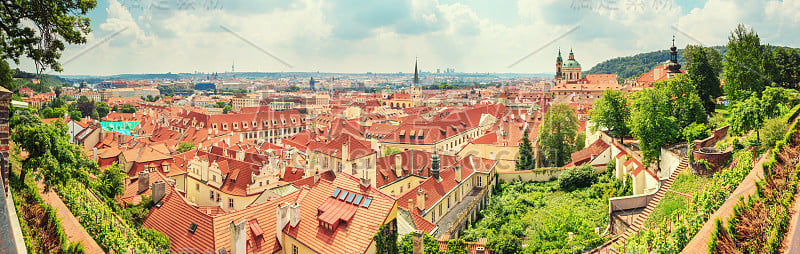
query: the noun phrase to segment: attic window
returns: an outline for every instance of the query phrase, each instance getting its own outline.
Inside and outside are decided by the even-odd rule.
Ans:
[[[347,198],[346,201],[347,203],[351,203],[353,200],[355,196],[355,194],[354,193],[350,193]]]
[[[341,190],[337,188],[338,189],[335,189],[332,195],[332,197],[338,197],[338,193],[339,194]]]
[[[364,201],[361,205],[362,207],[367,208],[368,208],[371,203],[372,199],[371,198],[367,198],[365,197]]]
[[[188,231],[193,234],[194,234],[198,226],[196,223],[191,223]]]
[[[346,196],[348,195],[348,191],[342,190],[342,194],[339,196],[339,200],[345,200]]]
[[[357,195],[353,203],[355,205],[359,205],[359,204],[361,201],[363,197],[364,196],[358,195]]]

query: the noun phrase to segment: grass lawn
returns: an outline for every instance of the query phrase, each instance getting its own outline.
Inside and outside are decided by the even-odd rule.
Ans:
[[[648,218],[646,220],[644,224],[648,227],[655,226],[654,223],[657,223],[663,219],[667,219],[672,217],[673,213],[681,207],[687,205],[691,198],[670,192],[667,192],[666,194],[655,208]]]
[[[680,172],[670,189],[674,191],[692,195],[699,193],[707,183],[709,180],[709,178],[700,176],[695,176],[688,167]]]

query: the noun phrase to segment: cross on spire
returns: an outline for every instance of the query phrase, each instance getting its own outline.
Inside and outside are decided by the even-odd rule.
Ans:
[[[673,33],[673,35],[672,38],[673,36],[672,40],[673,44],[672,42],[673,46],[675,46],[675,36]]]

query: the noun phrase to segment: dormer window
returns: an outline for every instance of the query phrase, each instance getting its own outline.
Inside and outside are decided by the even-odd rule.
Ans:
[[[238,128],[238,124],[237,123],[233,123],[233,128],[236,129]]]
[[[248,123],[246,122],[242,122],[242,124],[243,128],[247,128],[248,127]]]

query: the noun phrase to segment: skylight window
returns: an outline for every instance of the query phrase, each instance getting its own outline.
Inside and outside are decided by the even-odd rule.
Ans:
[[[188,231],[193,234],[194,234],[198,226],[196,223],[191,223],[191,224]]]
[[[368,208],[371,203],[372,199],[371,198],[367,198],[365,197],[364,201],[361,205],[362,207],[367,208]]]
[[[338,193],[339,194],[341,190],[337,188],[338,189],[335,189],[332,195],[332,197],[338,197]]]
[[[355,205],[359,205],[363,197],[364,196],[358,195],[357,195],[353,203]]]
[[[350,193],[346,200],[347,203],[351,203],[353,200],[355,196],[355,194],[354,193]]]
[[[345,200],[346,196],[347,196],[348,192],[343,190],[341,195],[339,196],[339,200]]]

